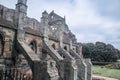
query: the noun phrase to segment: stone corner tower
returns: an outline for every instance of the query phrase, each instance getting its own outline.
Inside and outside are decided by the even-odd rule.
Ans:
[[[43,12],[42,13],[41,22],[42,32],[45,40],[45,38],[48,38],[48,26],[49,20],[48,19],[49,15],[46,10]]]
[[[18,0],[17,4],[16,5],[15,21],[17,22],[15,22],[17,26],[18,31],[17,32],[17,39],[22,40],[24,40],[24,35],[25,33],[23,28],[25,27],[25,22],[27,14],[27,0]]]

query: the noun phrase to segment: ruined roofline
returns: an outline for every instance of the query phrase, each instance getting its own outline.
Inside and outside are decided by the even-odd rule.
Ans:
[[[66,19],[60,16],[56,13],[53,11],[48,14],[49,15],[53,15],[58,18],[59,21],[59,19],[64,21]],[[32,18],[26,15],[27,20],[30,20],[34,22],[39,23],[39,25],[41,24],[41,21],[38,20],[34,18]],[[12,14],[16,13],[16,9],[12,9],[5,7],[2,5],[0,5],[1,8],[2,6],[3,10],[5,8],[9,10],[12,10]],[[68,28],[69,32],[70,30],[67,24],[65,22],[65,24]],[[15,27],[15,24],[13,19],[13,25],[14,23],[13,27]],[[39,28],[41,26],[37,26],[35,26]],[[36,32],[40,32],[42,31],[38,31]],[[24,26],[27,27],[29,26]],[[74,35],[72,32],[71,33]],[[9,21],[9,20],[8,19],[8,21]],[[11,28],[12,28],[12,27],[11,26]],[[30,32],[29,31],[29,33],[30,33]]]
[[[11,22],[0,17],[0,26],[1,26],[11,29],[16,29],[16,26]]]
[[[56,13],[55,12],[53,9],[49,14],[50,15],[54,15],[62,19],[62,20],[66,20],[64,19],[66,18],[59,15]]]
[[[8,8],[8,7],[1,4],[0,3],[0,7],[12,10],[16,11],[14,10],[16,9],[10,8]]]

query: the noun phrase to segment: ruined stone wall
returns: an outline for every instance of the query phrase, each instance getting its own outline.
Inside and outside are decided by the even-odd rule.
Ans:
[[[10,58],[11,60],[13,48],[14,43],[15,31],[10,29],[4,28],[2,27],[4,26],[0,26],[0,35],[2,35],[4,37],[3,42],[4,44],[2,48],[4,49],[2,54],[0,54],[1,55],[5,58]],[[11,64],[13,63],[9,60],[6,60],[6,64]]]
[[[54,47],[52,46],[55,45],[56,51],[59,47],[59,42],[53,41],[54,40],[49,40],[49,42],[48,42],[50,46]]]
[[[0,17],[2,17],[2,18],[11,22],[14,23],[14,20],[15,10],[7,8],[1,5],[0,6]]]
[[[16,22],[18,21],[17,28],[16,27],[17,35],[13,30],[5,28],[0,28],[0,32],[4,32],[5,36],[4,42],[5,40],[4,56],[7,57],[11,57],[11,53],[13,46],[15,34],[17,36],[17,41],[15,46],[17,46],[17,47],[15,54],[18,55],[19,60],[20,58],[24,58],[25,60],[24,64],[29,64],[32,70],[34,78],[34,80],[55,80],[59,80],[60,74],[62,72],[62,74],[61,78],[66,78],[63,80],[77,80],[77,74],[81,74],[79,78],[83,80],[87,80],[86,77],[87,79],[86,73],[87,69],[86,65],[83,59],[83,57],[81,58],[80,56],[76,61],[76,58],[72,55],[69,53],[71,48],[72,49],[78,53],[77,45],[73,43],[77,43],[75,35],[70,31],[66,23],[65,22],[65,18],[63,18],[52,11],[49,15],[46,11],[42,13],[42,15],[41,22],[40,22],[35,19],[27,17],[27,5],[23,3],[18,3],[17,6],[16,10],[18,10],[18,14],[17,17],[15,16],[16,12],[15,10],[6,8],[7,7],[0,6],[0,17],[13,23],[13,25],[15,24],[14,21],[15,19],[19,18]],[[19,0],[22,2],[26,2],[28,0]],[[88,68],[91,68],[90,64],[88,65]],[[61,68],[61,62],[63,65],[62,69]],[[57,49],[59,48],[59,50],[55,50],[54,47]],[[40,74],[44,71],[45,74]],[[41,77],[40,75],[42,75],[42,79],[38,78]],[[37,63],[42,63],[41,62],[45,64],[39,64]],[[30,31],[27,31],[28,27]],[[88,60],[86,63],[88,64]],[[9,27],[9,26],[10,25],[6,26]],[[90,74],[89,78],[91,76]],[[62,71],[59,70],[64,70]],[[89,74],[90,70],[88,73]],[[19,10],[20,8],[20,12]],[[23,13],[22,11],[23,9]],[[41,33],[42,31],[42,35]],[[76,63],[77,61],[77,65]]]
[[[50,22],[58,20],[62,20],[65,19],[60,16],[54,13],[54,11],[52,11],[49,15],[49,21],[52,21]]]
[[[29,27],[34,30],[39,31],[40,31],[40,22],[33,18],[31,18],[27,17],[25,23],[26,21],[25,27]]]
[[[25,34],[25,40],[28,45],[31,45],[29,44],[33,41],[36,41],[37,45],[36,43],[37,49],[37,53],[36,53],[40,58],[41,56],[42,52],[41,54],[42,50],[42,38],[38,37],[40,36],[36,36],[29,34]]]
[[[10,9],[1,5],[0,6],[0,17],[4,19],[5,20],[7,20],[15,24],[15,21],[16,17],[15,19],[16,11],[17,10],[11,9]],[[25,19],[24,26],[25,27],[29,27],[37,31],[40,31],[40,22],[33,18],[26,17]]]

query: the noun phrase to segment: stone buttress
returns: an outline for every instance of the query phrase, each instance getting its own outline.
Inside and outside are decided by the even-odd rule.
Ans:
[[[91,68],[92,66],[90,59],[84,59],[82,56],[82,50],[79,54],[79,48],[81,48],[82,47],[77,45],[80,43],[78,43],[76,38],[74,34],[71,32],[66,23],[66,19],[58,15],[53,11],[49,13],[45,10],[42,14],[41,21],[37,21],[37,20],[33,18],[29,18],[27,15],[27,0],[18,0],[15,10],[13,9],[9,9],[5,7],[0,5],[0,55],[2,55],[6,58],[9,58],[14,60],[8,60],[6,59],[6,64],[10,66],[12,65],[16,66],[20,65],[24,66],[25,65],[29,66],[29,70],[31,70],[32,76],[32,80],[91,80],[92,72]]]

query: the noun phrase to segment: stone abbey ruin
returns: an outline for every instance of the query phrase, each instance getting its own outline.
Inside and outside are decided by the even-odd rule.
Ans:
[[[68,26],[65,21],[65,18],[62,17],[58,15],[52,11],[51,13],[47,13],[45,10],[42,14],[41,21],[37,21],[36,19],[27,17],[27,0],[18,0],[17,4],[15,9],[10,9],[2,5],[0,5],[0,80],[91,80],[92,73],[91,72],[91,67],[92,65],[90,59],[84,59],[82,55],[82,49],[80,43],[78,43],[74,34],[69,30]]]

